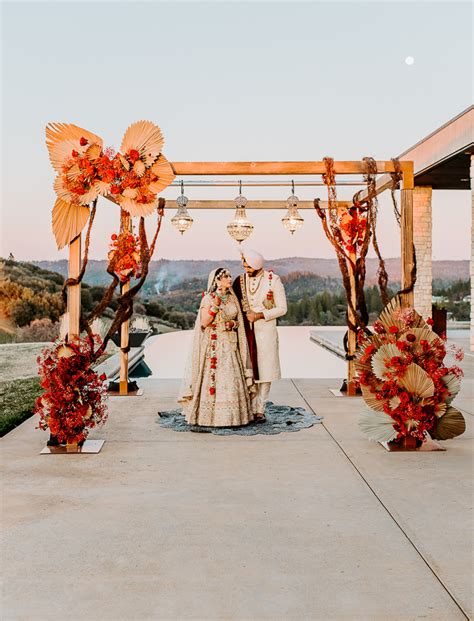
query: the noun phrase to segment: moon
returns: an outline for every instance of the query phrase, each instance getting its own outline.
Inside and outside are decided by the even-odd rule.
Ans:
[[[405,63],[410,66],[414,64],[415,61],[414,57],[410,56],[407,56],[405,59]]]

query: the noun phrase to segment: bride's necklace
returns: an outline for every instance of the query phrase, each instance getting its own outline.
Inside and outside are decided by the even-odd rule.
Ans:
[[[217,295],[221,300],[224,304],[228,301],[229,297],[229,293],[228,292],[224,293],[217,291]]]
[[[262,269],[262,272],[260,276],[256,277],[248,277],[249,286],[249,290],[250,294],[254,295],[257,291],[258,290],[263,279],[264,273]]]

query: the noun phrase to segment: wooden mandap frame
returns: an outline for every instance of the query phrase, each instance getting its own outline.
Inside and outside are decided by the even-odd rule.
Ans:
[[[239,177],[256,175],[267,176],[283,175],[293,177],[305,175],[322,175],[326,173],[326,165],[324,161],[273,162],[170,162],[176,177],[197,176],[201,177],[228,176]],[[410,285],[415,260],[413,241],[413,208],[414,168],[412,161],[399,161],[397,171],[393,160],[376,162],[377,174],[401,172],[401,278],[402,290]],[[69,286],[67,300],[69,338],[79,335],[81,296],[80,284]],[[125,321],[121,327],[120,395],[128,395],[128,364],[129,322]],[[367,164],[363,161],[334,161],[333,168],[337,183],[337,175],[362,175],[367,173]],[[79,235],[69,243],[69,278],[77,278],[81,268],[81,235]],[[235,203],[231,201],[205,200],[188,201],[187,209],[235,209]],[[349,329],[348,350],[348,394],[353,394],[354,362],[350,358],[354,355],[356,347],[356,333]],[[286,201],[248,201],[245,209],[286,209]],[[404,306],[413,306],[413,291],[402,295]],[[297,209],[314,209],[313,201],[300,201]],[[376,195],[389,188],[391,183],[377,183]],[[351,201],[337,201],[337,209],[346,209],[352,206]],[[363,192],[358,200],[362,203],[368,202],[367,192]],[[167,207],[176,207],[176,201],[167,201]],[[329,203],[321,201],[320,206],[327,209]],[[355,307],[355,288],[353,288],[353,306]],[[354,317],[348,317],[354,324]],[[114,202],[111,196],[105,197]],[[354,283],[353,273],[350,282]]]

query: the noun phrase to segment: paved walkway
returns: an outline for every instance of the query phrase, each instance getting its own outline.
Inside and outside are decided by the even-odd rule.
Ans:
[[[357,429],[357,414],[363,406],[360,398],[334,397],[328,389],[339,387],[339,379],[285,379],[273,384],[271,397],[275,402],[306,406],[325,416],[324,424],[295,433],[254,437],[177,433],[155,424],[157,410],[173,407],[179,380],[139,380],[145,391],[143,397],[111,399],[110,422],[94,436],[107,439],[100,455],[39,455],[46,435],[34,429],[34,420],[27,421],[3,440],[4,498],[3,619],[144,620],[154,619],[253,620],[285,619],[350,620],[467,619],[471,613],[471,572],[470,519],[473,413],[467,413],[468,431],[463,436],[446,443],[447,453],[387,453],[380,445],[368,442]],[[458,402],[472,409],[472,373]]]

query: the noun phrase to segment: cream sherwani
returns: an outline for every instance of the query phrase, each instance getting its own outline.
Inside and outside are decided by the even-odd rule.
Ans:
[[[245,276],[246,292],[250,309],[255,312],[263,313],[264,319],[257,320],[254,324],[257,354],[259,377],[256,384],[259,388],[257,397],[254,401],[254,412],[263,413],[266,400],[270,389],[270,383],[274,380],[281,378],[281,372],[279,354],[279,341],[277,329],[277,319],[287,313],[287,302],[284,287],[279,276],[272,272],[271,288],[273,295],[275,307],[270,309],[264,308],[264,302],[270,289],[270,272],[265,270],[256,277]]]

